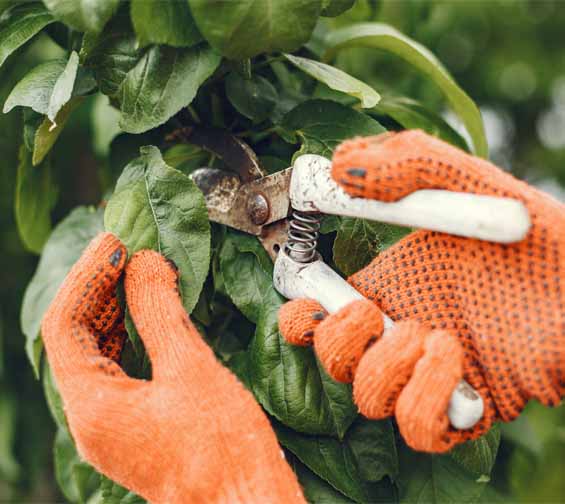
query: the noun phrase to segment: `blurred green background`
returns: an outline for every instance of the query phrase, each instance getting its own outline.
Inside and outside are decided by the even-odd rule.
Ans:
[[[321,21],[320,32],[354,21],[376,20],[392,24],[433,51],[472,98],[479,104],[484,117],[492,158],[498,164],[565,201],[565,3],[558,1],[383,1],[359,0],[356,7],[339,18]],[[0,116],[0,306],[0,502],[63,502],[53,476],[52,449],[54,426],[46,407],[40,383],[34,379],[24,352],[24,338],[19,327],[19,309],[24,290],[36,266],[37,257],[24,251],[17,233],[13,217],[13,197],[20,130],[21,110]],[[565,502],[565,407],[548,410],[532,404],[518,421],[504,427],[503,438],[493,476],[494,486],[508,502]],[[107,107],[91,97],[89,104],[74,115],[55,148],[58,169],[64,174],[60,198],[54,213],[55,222],[78,204],[99,202],[112,166],[108,149]],[[382,94],[410,96],[444,115],[444,102],[435,87],[412,72],[408,66],[377,51],[357,49],[346,51],[339,55],[338,66],[372,85]],[[46,35],[42,35],[22,53],[8,61],[0,71],[0,100],[1,104],[30,63],[62,54],[62,50]]]

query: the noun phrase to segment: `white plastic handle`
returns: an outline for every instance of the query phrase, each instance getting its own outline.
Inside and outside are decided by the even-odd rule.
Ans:
[[[353,301],[365,298],[320,259],[305,264],[295,261],[289,257],[287,252],[283,246],[275,262],[273,279],[275,287],[279,293],[289,299],[308,298],[318,301],[329,313],[333,313]],[[483,415],[484,405],[481,397],[466,381],[462,380],[453,392],[450,401],[447,412],[451,425],[458,429],[468,429],[474,426]],[[390,332],[386,330],[394,327],[394,322],[384,314],[385,337]]]
[[[519,201],[509,198],[503,198],[440,190],[419,190],[396,202],[388,203],[367,199],[350,197],[331,177],[331,162],[326,158],[315,155],[302,155],[293,163],[290,191],[291,206],[297,210],[364,218],[377,221],[502,243],[509,243],[522,240],[530,229],[531,223],[527,208]]]

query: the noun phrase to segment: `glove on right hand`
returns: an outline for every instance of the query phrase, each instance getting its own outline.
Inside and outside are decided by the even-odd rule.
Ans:
[[[419,189],[438,189],[515,198],[525,203],[533,223],[525,240],[514,244],[499,244],[425,231],[414,232],[377,257],[371,264],[348,279],[368,300],[354,302],[328,317],[319,304],[311,300],[295,300],[283,306],[278,317],[283,337],[293,344],[313,344],[318,356],[329,373],[338,381],[353,381],[354,397],[361,413],[372,419],[395,415],[401,433],[410,446],[422,451],[444,452],[457,443],[483,435],[495,420],[510,421],[518,416],[529,399],[534,398],[546,405],[557,405],[565,392],[565,206],[484,160],[471,156],[421,131],[409,131],[347,141],[335,150],[332,176],[351,196],[395,201]],[[456,430],[450,427],[446,412],[451,393],[462,377],[480,393],[485,403],[484,417],[471,430]],[[379,340],[383,330],[380,308],[398,323],[390,336]]]

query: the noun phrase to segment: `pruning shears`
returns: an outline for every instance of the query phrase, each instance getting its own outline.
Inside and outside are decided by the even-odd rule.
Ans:
[[[267,174],[253,151],[245,142],[223,130],[197,127],[177,130],[176,138],[197,145],[221,158],[228,170],[203,167],[192,172],[192,179],[204,193],[210,220],[256,236],[274,262],[274,287],[288,299],[305,298],[316,299],[330,314],[363,296],[323,262],[316,249],[321,213],[361,218],[495,242],[508,243],[519,241],[526,235],[531,225],[528,211],[521,202],[511,199],[442,190],[419,190],[396,202],[390,203],[351,197],[330,177],[331,161],[319,155],[303,155],[296,158],[292,166],[273,174]],[[447,416],[454,428],[469,429],[482,417],[484,408],[481,396],[463,379],[452,393]],[[384,315],[385,336],[394,323]]]

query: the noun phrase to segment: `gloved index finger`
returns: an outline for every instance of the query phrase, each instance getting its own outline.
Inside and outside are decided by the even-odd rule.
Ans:
[[[531,225],[528,211],[522,202],[515,199],[437,189],[423,189],[415,191],[396,201],[387,202],[361,197],[353,197],[334,181],[331,175],[331,162],[324,157],[313,155],[303,155],[294,162],[290,193],[293,208],[307,212],[316,212],[362,218],[404,226],[425,229],[467,237],[497,242],[508,243],[519,241],[525,237]],[[351,167],[350,172],[356,171],[365,175],[354,175],[361,177],[366,175],[363,168]]]
[[[150,250],[143,250],[134,254],[128,264],[124,282],[127,302],[133,321],[139,333],[152,364],[153,380],[158,382],[162,380],[175,380],[182,376],[199,376],[204,382],[207,376],[211,381],[218,368],[218,364],[211,348],[207,345],[190,320],[183,306],[178,289],[178,272],[174,264],[156,251]]]

